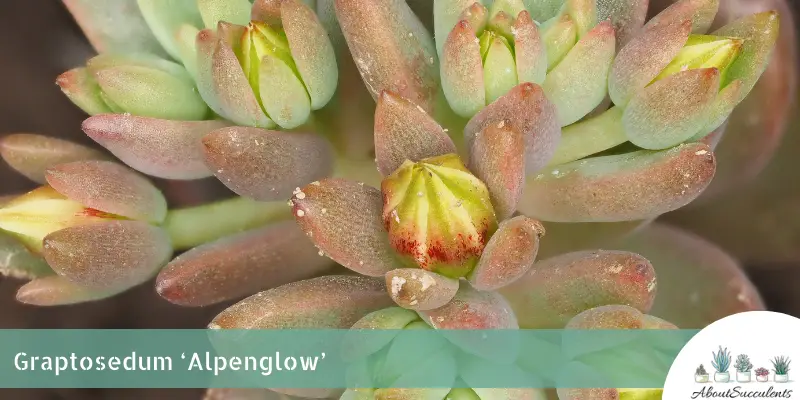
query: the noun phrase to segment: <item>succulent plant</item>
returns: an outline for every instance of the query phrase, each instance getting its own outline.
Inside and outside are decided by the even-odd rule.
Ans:
[[[780,356],[775,358],[771,361],[774,367],[773,371],[778,375],[784,375],[788,374],[790,368],[789,368],[791,361],[788,357],[784,356]]]
[[[11,135],[0,140],[0,155],[14,168],[43,187],[0,204],[0,272],[31,280],[18,291],[18,300],[36,305],[59,305],[104,299],[156,277],[156,291],[168,301],[185,306],[202,306],[245,298],[222,312],[208,326],[217,329],[351,328],[391,313],[422,329],[519,329],[545,328],[674,329],[672,321],[698,328],[728,314],[765,307],[737,263],[714,246],[674,228],[649,223],[696,200],[709,186],[717,170],[716,145],[725,143],[726,121],[748,96],[767,67],[780,29],[776,10],[747,15],[711,31],[719,0],[678,0],[647,22],[648,0],[436,0],[431,3],[394,0],[171,0],[63,1],[100,54],[56,79],[66,96],[89,115],[81,129],[113,156],[57,139],[28,134]],[[156,178],[190,181],[215,177],[238,196],[220,202],[185,208],[173,208],[144,174]],[[560,399],[585,398],[589,395],[660,397],[659,389],[560,389]],[[426,398],[539,398],[539,391],[484,393],[479,389],[442,390]],[[727,299],[713,292],[736,292],[736,303],[709,303],[710,310],[695,307],[700,298]],[[283,391],[288,396],[320,397],[320,391]],[[667,300],[656,300],[656,270],[666,271],[657,291]],[[234,392],[213,390],[208,398],[226,398]],[[697,286],[683,285],[686,276],[697,276]],[[391,398],[418,398],[410,391]]]
[[[737,372],[750,372],[753,366],[749,358],[746,354],[741,354],[737,356],[734,366]]]
[[[718,373],[723,373],[727,372],[730,366],[732,359],[730,352],[726,348],[724,349],[720,346],[718,352],[712,352],[713,359],[712,360],[712,365]]]
[[[754,371],[756,375],[757,376],[768,376],[770,371],[765,368],[761,367],[759,368],[758,368]]]
[[[700,376],[704,375],[708,375],[708,372],[705,370],[704,365],[701,364],[696,370],[696,375],[700,375]]]

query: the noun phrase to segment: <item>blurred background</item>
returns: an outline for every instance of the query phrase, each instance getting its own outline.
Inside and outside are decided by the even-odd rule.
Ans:
[[[0,134],[28,132],[60,137],[98,148],[79,128],[86,116],[64,96],[54,82],[57,75],[84,62],[93,55],[93,51],[77,26],[59,1],[0,1],[0,82]],[[38,308],[18,304],[14,299],[16,290],[22,282],[0,277],[0,328],[202,328],[229,303],[204,308],[185,308],[172,305],[157,296],[151,284],[146,284],[124,294],[101,302],[59,308]],[[770,310],[800,316],[800,263],[792,261],[800,257],[777,257],[745,262],[747,272],[762,294]],[[201,390],[27,390],[23,391],[0,391],[1,399],[201,399]],[[227,193],[218,181],[212,180],[190,183],[159,182],[172,205],[188,205],[207,202]],[[0,195],[24,192],[36,186],[0,162]],[[786,148],[798,142],[784,140],[778,151],[783,153],[800,151],[800,147]],[[797,188],[800,180],[790,176],[787,181],[770,183]],[[800,219],[795,216],[782,222],[800,231]],[[797,124],[790,124],[785,135],[789,137],[800,135]],[[796,16],[800,8],[796,1],[788,0]],[[654,10],[667,0],[652,0]],[[692,217],[688,214],[675,217],[678,222]],[[800,251],[800,240],[789,244]],[[793,168],[793,174],[800,174],[800,169]],[[748,191],[732,195],[747,196]],[[800,208],[800,203],[794,202],[794,208]],[[757,3],[761,0],[743,0]]]

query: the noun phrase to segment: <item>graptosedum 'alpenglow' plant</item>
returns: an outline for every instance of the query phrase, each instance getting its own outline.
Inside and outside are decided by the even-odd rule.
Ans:
[[[82,146],[36,135],[13,135],[0,140],[0,155],[14,168],[45,187],[0,204],[0,272],[33,280],[19,290],[18,299],[31,304],[55,305],[95,300],[116,294],[156,276],[156,291],[168,301],[187,306],[203,306],[250,296],[217,315],[209,328],[349,328],[373,312],[406,315],[421,329],[554,328],[581,327],[581,321],[610,321],[605,327],[628,329],[675,327],[659,318],[685,314],[690,324],[706,324],[719,314],[694,310],[691,292],[661,288],[676,301],[654,309],[656,284],[653,260],[672,260],[663,254],[697,245],[679,232],[664,236],[657,226],[616,244],[620,251],[588,251],[599,236],[610,241],[699,197],[716,172],[715,146],[723,139],[727,117],[749,93],[766,67],[777,37],[779,19],[776,11],[750,15],[710,32],[719,0],[679,0],[648,22],[645,0],[434,0],[428,15],[419,13],[422,3],[397,0],[130,0],[108,1],[64,0],[100,54],[56,80],[66,96],[90,116],[82,125],[84,132],[118,159]],[[120,163],[147,175],[178,181],[215,177],[240,197],[189,208],[172,208],[151,182]],[[730,260],[718,256],[698,273],[679,263],[674,274],[693,273],[709,282],[736,279],[745,290],[753,287]],[[373,125],[374,161],[352,158],[336,144],[362,122]],[[504,398],[501,394],[462,389],[433,394],[431,400]],[[754,289],[740,301],[713,306],[731,312],[764,308]],[[607,389],[611,399],[653,394],[625,389]],[[288,395],[315,397],[337,395],[330,391],[284,391]],[[535,259],[550,237],[554,242],[544,261]],[[333,261],[348,269],[351,275],[331,275]],[[377,104],[374,110],[353,99],[371,95]],[[560,391],[561,399],[584,398],[581,392]],[[349,80],[357,72],[363,86]]]

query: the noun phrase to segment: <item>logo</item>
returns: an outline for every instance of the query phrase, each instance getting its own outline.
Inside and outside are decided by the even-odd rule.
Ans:
[[[768,312],[748,312],[731,316],[710,325],[694,336],[681,351],[670,369],[664,388],[663,399],[783,399],[800,398],[800,388],[790,374],[792,358],[800,354],[800,347],[793,338],[800,337],[800,319],[783,314]]]

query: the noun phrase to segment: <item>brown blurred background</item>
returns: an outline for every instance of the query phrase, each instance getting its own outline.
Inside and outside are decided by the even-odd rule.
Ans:
[[[57,75],[84,62],[93,52],[80,31],[59,1],[32,0],[6,0],[0,2],[0,76],[0,133],[30,132],[66,138],[83,144],[94,145],[80,130],[80,123],[86,116],[64,97],[54,82]],[[13,300],[20,282],[0,277],[0,328],[203,328],[212,317],[228,304],[199,309],[173,306],[156,295],[151,283],[114,298],[97,303],[57,308],[39,308],[20,305]],[[772,265],[768,268],[748,266],[749,273],[763,294],[771,310],[800,316],[800,265]],[[0,391],[0,399],[40,400],[54,399],[201,399],[202,390],[22,390],[16,391]],[[185,184],[159,182],[172,204],[186,205],[208,201],[223,192],[220,183],[210,180],[199,183]],[[33,184],[0,162],[0,194],[18,193],[34,188]]]

